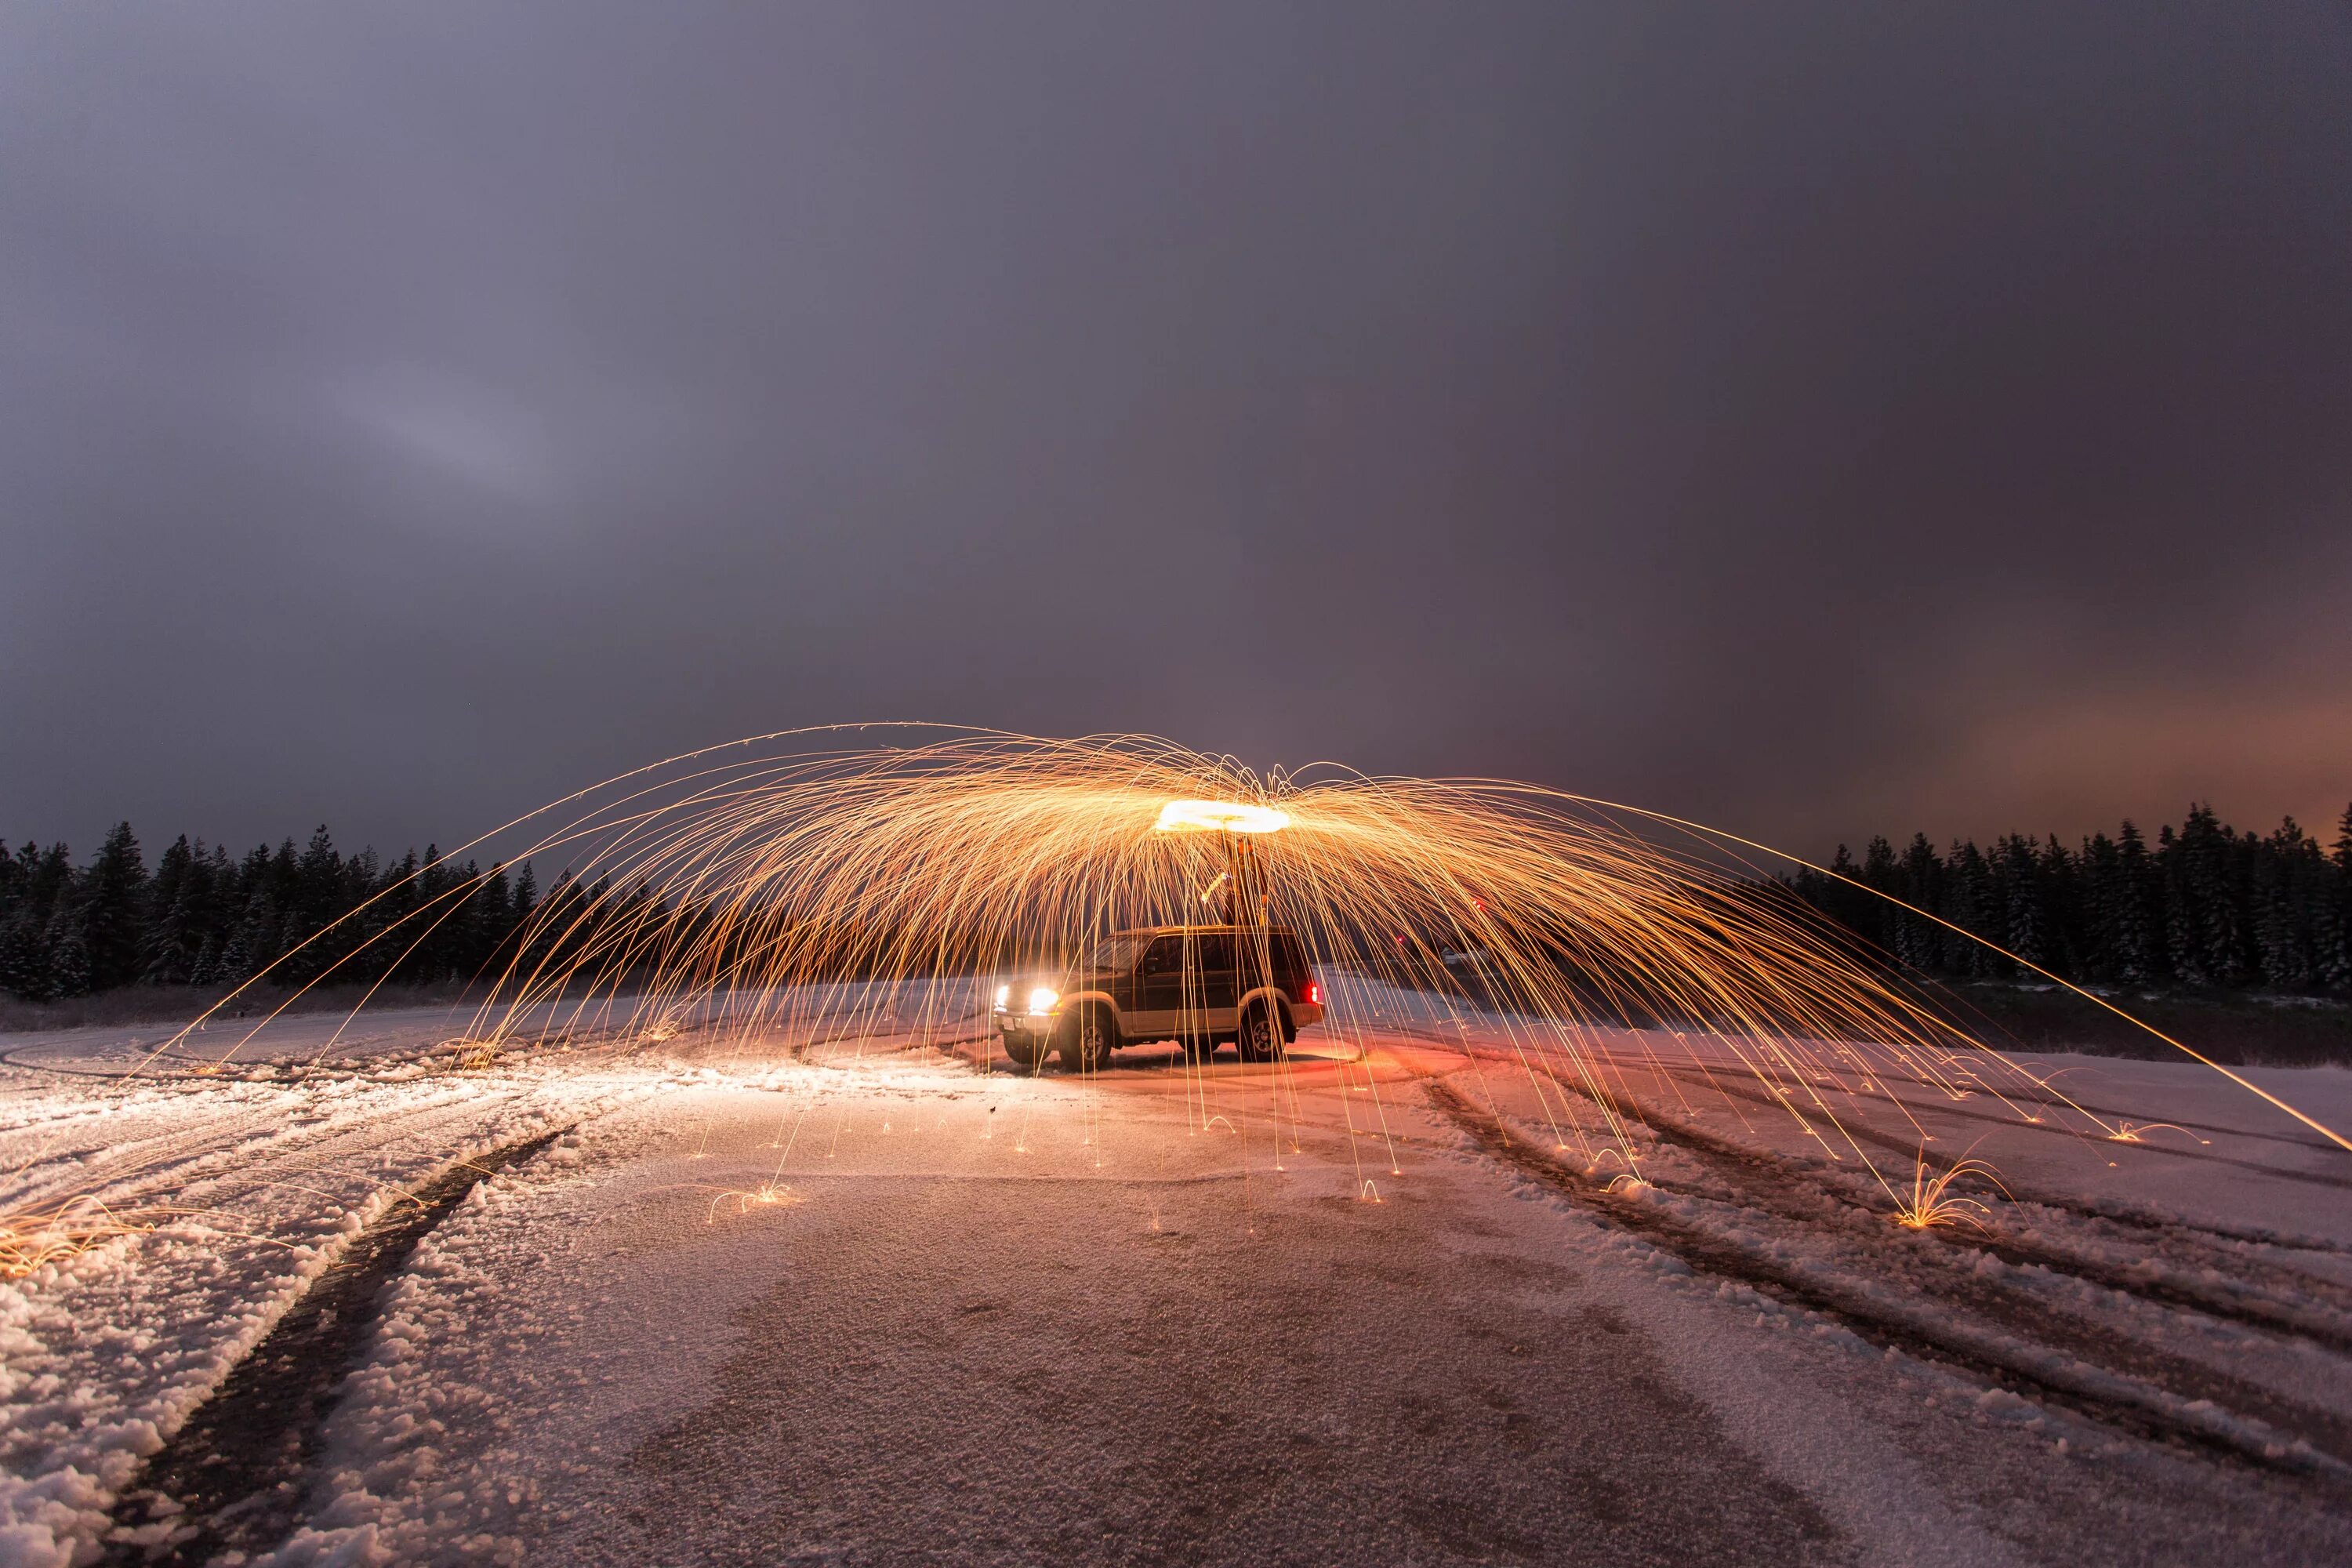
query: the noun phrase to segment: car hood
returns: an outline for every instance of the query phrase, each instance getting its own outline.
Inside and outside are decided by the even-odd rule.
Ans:
[[[999,983],[1008,985],[1013,998],[1024,997],[1030,990],[1042,986],[1066,992],[1100,987],[1120,977],[1120,972],[1115,970],[1088,969],[1074,971],[1039,971],[1007,976]]]

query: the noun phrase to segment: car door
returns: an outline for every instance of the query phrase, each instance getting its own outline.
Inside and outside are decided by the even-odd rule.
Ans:
[[[1186,963],[1183,938],[1173,933],[1155,937],[1139,958],[1135,973],[1135,1004],[1126,1022],[1129,1037],[1147,1040],[1171,1037],[1177,1032],[1179,1013],[1184,999]]]
[[[1227,933],[1211,932],[1199,935],[1193,940],[1185,1033],[1211,1036],[1234,1032],[1238,1021],[1234,939]]]

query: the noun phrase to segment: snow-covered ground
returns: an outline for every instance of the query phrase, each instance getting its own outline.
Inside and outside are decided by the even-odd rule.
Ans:
[[[276,1563],[1792,1562],[1879,1563],[2325,1563],[2352,1555],[2352,1154],[2197,1065],[2047,1058],[2023,1076],[1812,1058],[1760,1084],[1727,1048],[1656,1032],[1593,1034],[1580,1066],[1514,1025],[1369,991],[1350,999],[1362,1028],[1310,1033],[1287,1068],[1187,1067],[1172,1050],[1132,1049],[1099,1079],[1015,1074],[958,1019],[798,1050],[701,1019],[655,1040],[576,1028],[562,1045],[469,1057],[463,1019],[438,1012],[280,1021],[222,1074],[183,1051],[125,1080],[164,1030],[0,1037],[0,1163],[12,1211],[94,1194],[127,1222],[124,1234],[0,1288],[0,1564],[136,1560],[200,1537],[142,1472],[289,1306],[452,1163],[550,1137],[446,1213],[376,1296],[292,1494],[290,1531],[252,1554]],[[1906,1229],[1893,1215],[1947,1161],[1987,1160],[2009,1193],[1964,1178],[1983,1226]],[[2249,1074],[2328,1125],[2352,1125],[2352,1073]]]

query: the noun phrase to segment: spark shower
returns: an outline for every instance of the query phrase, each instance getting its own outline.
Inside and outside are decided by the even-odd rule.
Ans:
[[[934,725],[871,727],[784,731],[674,757],[556,802],[452,853],[494,840],[570,868],[495,967],[467,1037],[484,1053],[566,1032],[659,1041],[688,1026],[717,1031],[749,1058],[807,1041],[971,1037],[1004,978],[1066,962],[1110,930],[1185,922],[1223,886],[1227,909],[1299,933],[1325,988],[1324,1044],[1359,1056],[1404,994],[1435,1018],[1501,1041],[1550,1113],[1560,1145],[1638,1175],[1642,1148],[1618,1115],[1612,1032],[1659,1065],[1678,1051],[1703,1068],[1733,1062],[1832,1157],[1870,1170],[1901,1215],[1916,1173],[1885,1172],[1845,1122],[1880,1074],[1913,1076],[1954,1097],[1989,1093],[2028,1120],[2005,1089],[2055,1100],[2088,1136],[2128,1137],[1974,1035],[1936,993],[1841,942],[1761,873],[1790,858],[1695,824],[1518,782],[1371,777],[1331,764],[1265,774],[1157,739],[1126,735],[1059,740]],[[364,905],[311,940],[350,952],[379,942],[408,947],[464,910],[464,886],[410,909]],[[2210,1061],[2251,1092],[2349,1149],[2343,1137]],[[1601,1109],[1597,1125],[1565,1113],[1570,1095]],[[224,1062],[268,1025],[265,1018],[217,1057]]]

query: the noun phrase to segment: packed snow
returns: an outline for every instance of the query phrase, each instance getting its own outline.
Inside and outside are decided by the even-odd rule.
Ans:
[[[1366,992],[1353,1028],[1311,1031],[1280,1070],[1137,1047],[1099,1078],[1016,1073],[964,1017],[794,1043],[695,1017],[648,1036],[577,1026],[533,1047],[468,1053],[467,1019],[436,1011],[280,1020],[220,1072],[193,1040],[130,1078],[169,1031],[97,1030],[0,1039],[0,1141],[13,1210],[89,1195],[126,1220],[121,1233],[0,1287],[0,1564],[63,1565],[173,1542],[186,1527],[169,1499],[140,1498],[141,1469],[356,1237],[451,1163],[555,1131],[544,1149],[471,1189],[385,1286],[274,1563],[1183,1561],[2317,1562],[2352,1552],[2352,1155],[2196,1064],[2046,1058],[1956,1085],[1848,1063],[1838,1083],[1759,1085],[1729,1047],[1660,1030],[1591,1032],[1586,1081],[1530,1046],[1523,1024]],[[1979,1218],[1915,1232],[1894,1217],[1935,1162],[1969,1157],[1999,1174],[1953,1184]],[[2352,1125],[2352,1073],[2321,1068],[2247,1075],[2329,1126]]]

